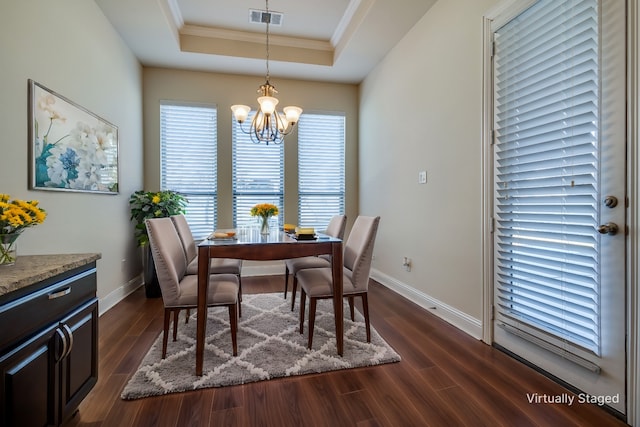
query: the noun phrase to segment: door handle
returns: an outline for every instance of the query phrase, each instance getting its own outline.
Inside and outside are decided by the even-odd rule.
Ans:
[[[619,229],[619,228],[615,223],[609,222],[608,223],[598,226],[597,231],[601,234],[616,235]]]
[[[63,328],[68,340],[66,354],[62,357],[66,357],[69,355],[73,348],[74,340],[73,333],[70,327],[66,324],[61,324],[62,328]]]
[[[55,332],[59,337],[62,344],[62,348],[59,355],[55,355],[54,358],[56,363],[60,361],[63,357],[64,358],[67,352],[68,348],[68,343],[66,333],[59,327],[57,328],[56,328]]]

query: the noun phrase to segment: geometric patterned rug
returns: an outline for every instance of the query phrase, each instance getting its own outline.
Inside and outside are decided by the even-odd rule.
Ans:
[[[348,306],[345,300],[344,335],[344,357],[337,356],[335,340],[332,300],[318,300],[312,350],[307,349],[308,320],[305,319],[303,335],[299,333],[299,310],[298,303],[292,313],[289,299],[284,300],[281,293],[243,294],[242,316],[239,320],[238,339],[238,357],[232,356],[228,311],[227,307],[213,307],[208,309],[207,330],[202,377],[195,376],[195,336],[196,322],[194,310],[188,324],[184,323],[185,310],[180,313],[177,342],[173,342],[170,331],[166,358],[161,360],[162,332],[157,338],[121,394],[122,399],[129,400],[197,389],[235,385],[283,377],[375,365],[400,361],[400,357],[371,327],[371,343],[367,343],[365,325],[362,315],[356,310],[355,321],[351,321]]]

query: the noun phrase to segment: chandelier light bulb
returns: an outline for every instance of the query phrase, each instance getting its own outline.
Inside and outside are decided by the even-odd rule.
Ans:
[[[260,105],[260,109],[264,114],[269,115],[273,114],[279,101],[277,98],[268,96],[262,96],[257,99]]]
[[[285,115],[286,119],[287,122],[293,124],[297,123],[302,112],[302,109],[298,107],[294,106],[288,106],[282,109]]]
[[[251,108],[247,105],[232,105],[231,107],[231,111],[233,111],[233,115],[238,123],[241,123],[245,121],[249,115],[250,110],[251,112]]]
[[[255,116],[254,120],[255,126],[254,126],[256,131],[258,132],[262,132],[267,126],[266,127],[267,120],[267,116],[260,111],[258,111]]]
[[[277,123],[278,131],[282,133],[286,133],[289,127],[289,123],[288,122],[285,114],[281,113],[277,113]]]

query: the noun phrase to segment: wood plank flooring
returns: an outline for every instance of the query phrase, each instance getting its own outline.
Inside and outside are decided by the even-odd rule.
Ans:
[[[65,427],[80,426],[169,426],[504,426],[622,426],[627,425],[596,405],[529,404],[526,393],[559,395],[568,391],[535,371],[495,349],[476,340],[374,281],[368,291],[372,324],[403,358],[402,362],[374,367],[287,378],[236,386],[175,394],[130,401],[120,400],[121,391],[162,328],[162,299],[147,299],[141,288],[102,316],[99,325],[99,382]],[[282,292],[284,276],[243,277],[243,292],[248,293]]]

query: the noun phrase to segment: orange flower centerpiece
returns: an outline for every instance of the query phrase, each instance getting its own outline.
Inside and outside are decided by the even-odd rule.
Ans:
[[[279,211],[278,207],[272,204],[266,203],[261,203],[263,204],[258,204],[252,207],[250,212],[251,216],[259,216],[261,223],[261,234],[269,234],[269,226],[268,221],[270,217],[278,215]]]
[[[42,208],[38,207],[38,201],[10,200],[10,196],[6,194],[0,194],[0,265],[11,265],[15,263],[16,257],[16,241],[24,229],[31,227],[44,222],[47,213]]]

